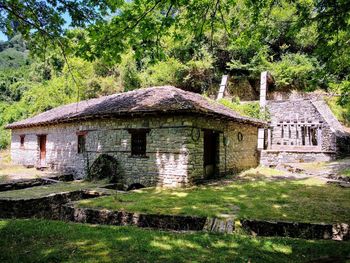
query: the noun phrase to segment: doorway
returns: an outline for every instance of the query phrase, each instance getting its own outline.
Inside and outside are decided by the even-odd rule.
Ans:
[[[45,135],[38,135],[39,149],[39,166],[41,167],[45,167],[46,165],[46,142],[47,136]]]
[[[205,130],[204,133],[204,176],[206,179],[211,178],[215,177],[213,176],[217,173],[218,165],[217,167],[218,162],[219,150],[219,133],[215,131],[211,130]]]

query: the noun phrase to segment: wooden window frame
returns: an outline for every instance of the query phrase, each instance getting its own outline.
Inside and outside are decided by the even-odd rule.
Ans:
[[[131,157],[143,158],[147,157],[146,152],[147,154],[147,134],[148,134],[150,130],[148,129],[130,129],[128,130],[131,135],[131,141],[130,145],[131,151]]]
[[[81,131],[76,133],[77,137],[77,152],[78,154],[82,154],[86,152],[86,138],[87,132],[85,131]],[[80,141],[83,140],[82,142]]]

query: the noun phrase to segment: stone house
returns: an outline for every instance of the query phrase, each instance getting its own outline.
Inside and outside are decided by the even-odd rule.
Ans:
[[[270,80],[267,72],[263,72],[261,76],[260,107],[266,110],[270,120],[266,129],[260,129],[259,134],[259,148],[262,149],[261,156],[261,164],[269,166],[274,166],[280,163],[329,161],[339,156],[350,154],[350,136],[336,118],[322,97],[316,94],[294,93],[289,94],[267,93],[267,89]]]
[[[147,186],[180,186],[194,183],[201,180],[257,166],[259,162],[259,153],[257,149],[257,140],[258,128],[266,125],[259,120],[242,116],[227,108],[198,94],[188,92],[169,86],[142,89],[84,101],[59,107],[21,121],[10,124],[6,127],[12,130],[11,156],[14,163],[73,173],[77,179],[88,175],[91,167],[103,157],[107,157],[118,172],[117,180],[127,186],[137,183]]]

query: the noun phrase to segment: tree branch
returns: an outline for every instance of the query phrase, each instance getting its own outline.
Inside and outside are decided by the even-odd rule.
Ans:
[[[47,31],[39,26],[33,22],[27,19],[13,10],[13,6],[5,6],[4,4],[0,4],[0,8],[2,8],[13,15],[19,19],[23,22],[31,26],[39,31],[43,35],[48,37],[55,42],[56,40],[61,51],[61,53],[64,58],[65,62],[67,65],[69,73],[72,77],[73,81],[77,87],[77,103],[79,102],[80,98],[80,89],[78,83],[75,78],[70,65],[63,45],[59,38],[52,35]]]

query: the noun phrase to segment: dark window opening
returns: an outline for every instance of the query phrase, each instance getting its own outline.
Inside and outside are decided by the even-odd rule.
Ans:
[[[281,133],[281,138],[284,138],[284,126],[282,126]]]
[[[82,134],[78,134],[78,153],[84,153],[86,150],[86,136]]]
[[[141,157],[146,156],[146,148],[147,140],[146,136],[148,132],[148,130],[132,130],[128,131],[131,133],[131,155]]]
[[[317,138],[317,128],[311,128],[311,141],[313,146],[317,146],[318,145]]]
[[[288,126],[289,130],[289,138],[293,137],[291,135],[291,128],[289,127]]]
[[[25,137],[25,135],[20,135],[20,147],[24,147]]]
[[[301,127],[301,131],[302,145],[305,145],[305,127],[303,127],[305,126]]]

